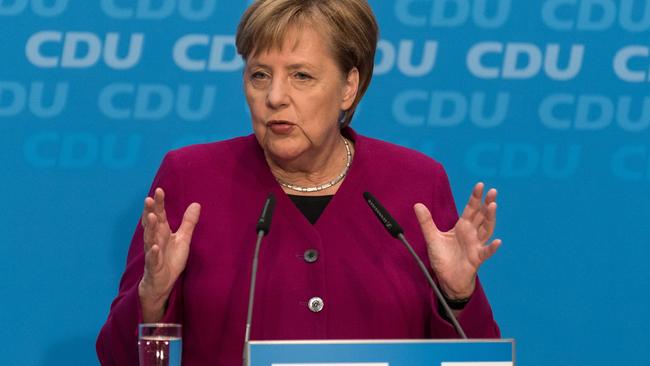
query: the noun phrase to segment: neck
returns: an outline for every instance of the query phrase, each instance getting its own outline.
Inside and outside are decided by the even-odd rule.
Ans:
[[[289,161],[279,161],[267,155],[267,162],[272,172],[286,193],[297,195],[319,195],[334,194],[340,185],[348,170],[352,154],[352,144],[348,141],[344,142],[343,137],[338,135],[326,146],[318,150],[313,150]]]

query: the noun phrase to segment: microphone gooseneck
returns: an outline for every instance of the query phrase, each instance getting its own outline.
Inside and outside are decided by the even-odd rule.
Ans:
[[[433,290],[439,303],[441,304],[448,318],[452,323],[457,332],[462,339],[467,339],[467,337],[463,330],[443,296],[442,293],[422,261],[404,236],[404,231],[395,220],[373,195],[368,192],[364,192],[363,195],[367,203],[372,210],[383,225],[391,235],[401,241],[406,247],[418,264],[418,265],[425,276],[430,286]]]
[[[248,344],[250,340],[250,334],[255,291],[256,280],[259,258],[259,253],[262,239],[269,232],[275,203],[274,195],[270,193],[266,200],[256,227],[257,237],[253,259],[251,279],[250,285],[246,324],[243,357],[243,366],[247,366],[249,358],[248,351]]]

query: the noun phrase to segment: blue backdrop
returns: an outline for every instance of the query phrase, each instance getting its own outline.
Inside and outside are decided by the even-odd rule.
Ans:
[[[505,244],[480,272],[504,336],[517,338],[517,358],[520,365],[650,365],[649,227],[650,199],[650,0],[380,0],[371,1],[382,30],[373,83],[352,125],[360,132],[417,149],[441,161],[448,171],[458,204],[461,208],[474,183],[480,179],[500,190],[498,235]],[[247,110],[241,90],[241,61],[234,53],[234,31],[248,1],[188,0],[0,0],[0,129],[2,254],[0,258],[0,363],[4,365],[95,365],[94,341],[116,291],[130,238],[140,214],[142,201],[163,154],[174,147],[251,133]]]

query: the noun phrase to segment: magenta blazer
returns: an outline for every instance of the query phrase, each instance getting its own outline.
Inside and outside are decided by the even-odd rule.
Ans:
[[[172,292],[163,321],[183,323],[183,365],[241,365],[256,223],[267,194],[274,193],[277,201],[270,232],[262,244],[251,336],[252,340],[457,338],[454,328],[439,314],[437,301],[414,260],[403,246],[388,234],[364,201],[361,193],[368,191],[375,195],[400,223],[419,256],[428,264],[425,243],[411,206],[418,201],[429,207],[440,230],[449,230],[458,219],[447,177],[442,166],[422,153],[359,135],[348,128],[343,131],[354,142],[356,152],[348,175],[315,225],[311,225],[282,190],[267,166],[263,152],[253,135],[220,142],[186,147],[167,154],[151,186],[165,189],[167,214],[173,230],[177,228],[186,207],[193,201],[202,204],[201,217],[195,231],[186,268]],[[142,321],[137,288],[144,269],[142,229],[139,224],[133,236],[119,290],[95,345],[102,365],[137,365],[137,325]],[[458,318],[469,337],[492,338],[501,336],[484,293],[479,283],[470,301]],[[323,308],[316,313],[309,306],[309,300],[315,297],[323,299]],[[315,258],[304,254],[310,249]]]

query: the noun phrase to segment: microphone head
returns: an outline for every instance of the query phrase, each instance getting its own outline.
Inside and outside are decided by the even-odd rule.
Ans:
[[[264,232],[264,235],[268,234],[269,230],[270,230],[271,220],[275,204],[275,199],[274,194],[270,193],[266,200],[261,214],[256,227],[256,232],[259,233],[260,231]]]
[[[404,232],[400,225],[396,221],[372,194],[368,192],[363,193],[364,198],[369,206],[375,214],[378,219],[392,236],[396,238]]]

